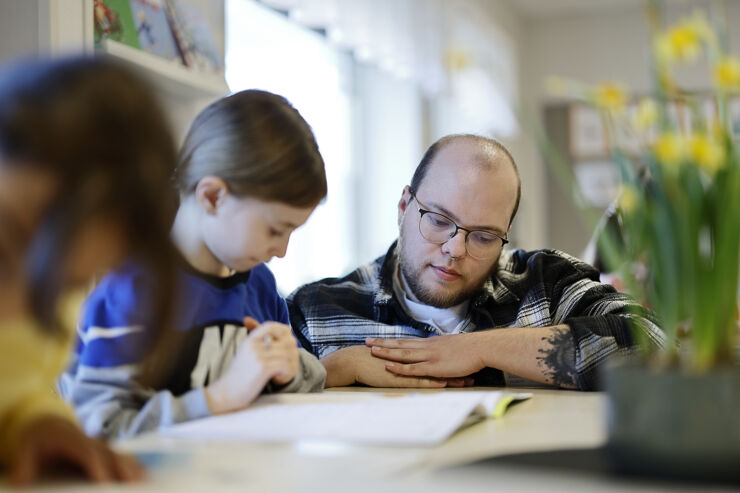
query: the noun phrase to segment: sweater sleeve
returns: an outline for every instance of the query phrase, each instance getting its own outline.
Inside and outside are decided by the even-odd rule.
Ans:
[[[157,391],[140,385],[136,380],[138,373],[135,365],[122,366],[114,368],[98,368],[74,365],[61,376],[60,389],[66,400],[74,406],[76,415],[86,433],[91,436],[107,438],[125,438],[166,426],[210,415],[203,388],[194,389],[180,396],[175,396],[167,390]]]
[[[71,339],[68,335],[62,334],[50,335],[45,333],[30,320],[23,320],[16,323],[0,327],[0,389],[0,466],[7,465],[17,449],[19,439],[23,432],[39,418],[50,415],[58,416],[74,422],[74,415],[70,407],[60,399],[54,390],[54,379],[64,366],[67,358]]]
[[[291,318],[286,300],[279,295],[276,288],[274,278],[269,270],[265,269],[265,276],[269,285],[265,291],[273,294],[275,307],[270,319],[291,326],[293,334],[296,338],[299,349],[299,366],[298,371],[294,379],[286,385],[278,388],[271,384],[266,385],[265,393],[279,392],[284,393],[319,392],[323,390],[326,377],[326,370],[316,357],[304,348],[305,340],[300,331],[300,327],[295,325]]]
[[[296,393],[319,392],[323,390],[326,378],[326,369],[315,356],[309,353],[304,349],[299,348],[299,369],[294,379],[286,385],[282,387],[275,387],[272,383],[268,383],[265,389],[265,393]]]
[[[279,320],[283,323],[291,325],[294,336],[297,338],[299,347],[299,368],[295,378],[290,383],[275,391],[283,393],[320,392],[323,390],[326,378],[326,371],[324,366],[320,363],[318,359],[303,347],[305,339],[299,331],[300,328],[293,325],[289,315],[288,305],[284,299],[280,296],[278,309],[279,315]],[[268,391],[273,390],[268,386]]]
[[[73,405],[77,417],[88,435],[107,438],[123,438],[196,418],[210,415],[203,389],[194,389],[178,397],[166,390],[160,391],[141,385],[138,381],[142,356],[150,344],[151,333],[146,329],[147,323],[141,314],[147,313],[143,300],[147,291],[146,280],[139,276],[114,273],[101,282],[85,303],[78,330],[76,349],[72,362],[59,380],[59,389],[66,400]]]

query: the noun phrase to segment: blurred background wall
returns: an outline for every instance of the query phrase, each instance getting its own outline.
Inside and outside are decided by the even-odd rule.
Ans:
[[[640,0],[182,0],[202,12],[226,66],[221,85],[217,82],[195,96],[180,90],[188,81],[159,85],[159,79],[171,77],[140,61],[131,62],[153,80],[180,139],[194,115],[221,93],[255,87],[286,95],[313,127],[326,162],[329,176],[329,196],[306,225],[293,235],[286,258],[270,262],[283,292],[287,293],[302,283],[322,277],[340,275],[384,253],[397,234],[397,202],[423,152],[434,140],[448,133],[471,132],[498,138],[511,149],[522,174],[523,190],[521,209],[511,231],[512,247],[561,249],[580,256],[590,234],[566,194],[556,185],[531,136],[534,125],[545,125],[556,145],[574,166],[586,171],[596,184],[603,155],[580,155],[572,150],[574,107],[546,92],[546,76],[557,75],[594,83],[606,80],[623,81],[638,97],[650,91],[648,27]],[[24,55],[93,52],[91,14],[93,0],[0,0],[0,63]],[[735,27],[740,25],[740,1],[667,0],[669,18],[678,18],[699,8],[726,25],[731,52],[740,53]],[[696,90],[708,89],[709,80],[696,66],[679,75]],[[602,208],[609,200],[607,187],[595,193],[594,209]]]

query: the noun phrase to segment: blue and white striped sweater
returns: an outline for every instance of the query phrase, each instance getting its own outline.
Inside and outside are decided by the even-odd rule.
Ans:
[[[286,304],[277,292],[273,275],[265,265],[259,265],[247,273],[241,273],[225,278],[210,276],[185,268],[178,273],[174,329],[183,332],[183,345],[179,347],[173,373],[161,389],[145,388],[136,382],[140,361],[150,341],[151,332],[145,328],[150,326],[152,278],[133,262],[128,262],[103,279],[86,301],[78,326],[78,338],[71,365],[61,378],[60,389],[64,397],[75,406],[76,412],[87,433],[96,436],[127,436],[209,414],[202,387],[216,380],[228,367],[239,343],[247,334],[242,322],[246,315],[261,321],[289,323]],[[312,356],[301,349],[301,368],[296,379],[281,391],[316,391],[322,389],[325,376],[323,366]]]

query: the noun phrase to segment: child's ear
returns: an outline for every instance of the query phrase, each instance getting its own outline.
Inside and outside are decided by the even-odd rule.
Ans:
[[[218,177],[212,176],[205,176],[198,181],[195,190],[195,196],[197,201],[204,211],[209,214],[215,214],[220,206],[224,203],[224,200],[229,193],[228,186],[224,180]]]

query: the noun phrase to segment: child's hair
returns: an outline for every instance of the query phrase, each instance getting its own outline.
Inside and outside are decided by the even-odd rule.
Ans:
[[[62,288],[61,270],[70,246],[82,228],[92,219],[111,221],[120,226],[127,240],[128,252],[142,260],[153,272],[159,288],[153,304],[160,311],[152,317],[163,325],[168,320],[174,267],[169,231],[175,208],[168,182],[174,167],[176,155],[172,138],[159,107],[147,86],[127,69],[110,60],[102,58],[67,58],[54,61],[32,60],[21,62],[0,74],[0,160],[4,166],[31,167],[49,171],[56,182],[56,191],[51,206],[46,209],[37,228],[27,235],[28,250],[26,272],[30,282],[31,311],[44,328],[57,330],[56,302]]]
[[[324,164],[311,128],[297,111],[285,98],[265,91],[245,90],[216,101],[200,113],[192,124],[182,147],[173,181],[181,196],[193,192],[199,180],[206,176],[218,176],[226,182],[231,192],[238,196],[247,196],[270,202],[278,202],[297,207],[315,206],[327,195],[327,188]]]

